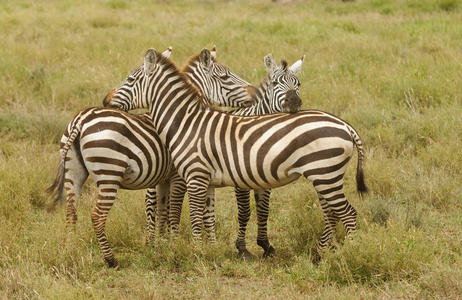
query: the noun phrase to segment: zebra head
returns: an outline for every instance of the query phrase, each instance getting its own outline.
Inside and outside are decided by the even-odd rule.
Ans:
[[[287,61],[281,61],[281,63],[278,67],[272,54],[268,54],[264,59],[265,66],[269,74],[268,79],[268,87],[266,93],[266,97],[269,101],[269,105],[273,112],[288,112],[292,113],[300,110],[302,102],[299,95],[300,80],[295,76],[300,72],[305,56],[293,64],[291,67],[287,68]]]
[[[127,111],[137,108],[147,108],[149,104],[148,98],[146,100],[146,94],[142,92],[146,87],[146,82],[149,82],[148,77],[154,73],[157,53],[154,49],[150,49],[145,53],[144,65],[139,67],[134,70],[116,87],[109,92],[103,100],[103,106],[105,106]],[[172,48],[170,45],[161,55],[164,59],[170,59]]]
[[[199,55],[193,56],[183,70],[183,73],[188,76],[192,83],[198,87],[203,94],[207,102],[216,106],[235,107],[249,107],[252,103],[252,99],[251,92],[254,90],[251,84],[241,78],[224,65],[220,64],[216,61],[217,56],[215,45],[211,50],[203,48]]]

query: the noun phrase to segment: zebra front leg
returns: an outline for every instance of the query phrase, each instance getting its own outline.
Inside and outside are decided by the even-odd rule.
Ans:
[[[237,202],[238,210],[238,217],[239,227],[238,236],[236,240],[235,245],[238,251],[238,256],[244,260],[249,260],[252,258],[252,254],[247,250],[245,237],[246,231],[246,227],[250,219],[251,212],[250,209],[250,190],[235,188],[235,193]]]
[[[109,210],[110,210],[115,200],[115,196],[118,188],[105,188],[106,195],[102,194],[101,184],[98,189],[99,191],[96,205],[91,215],[91,218],[96,236],[103,254],[103,256],[109,267],[113,268],[117,268],[119,266],[110,248],[105,232],[105,226]],[[110,189],[110,195],[107,194]]]
[[[159,232],[159,236],[163,236],[165,233],[165,227],[168,220],[168,209],[169,199],[170,185],[167,181],[158,185],[157,188],[158,199],[157,206],[157,227]]]
[[[205,182],[196,180],[192,180],[187,182],[187,191],[189,196],[190,208],[190,219],[192,230],[193,237],[196,242],[202,242],[202,235],[203,215],[206,203],[206,198],[208,187],[209,181]]]
[[[170,203],[168,211],[169,223],[170,229],[173,234],[176,235],[178,234],[180,221],[181,217],[182,205],[186,191],[186,182],[177,174],[172,175],[170,179]]]
[[[255,199],[256,203],[256,211],[258,220],[258,224],[257,243],[259,246],[263,248],[264,252],[263,257],[275,256],[275,249],[270,245],[267,233],[267,224],[269,213],[269,201],[271,190],[254,190]]]
[[[214,200],[215,198],[215,188],[209,186],[206,195],[206,203],[204,208],[203,217],[203,221],[204,227],[206,231],[209,242],[213,244],[216,243],[215,220]]]
[[[146,193],[145,200],[146,211],[147,225],[147,243],[152,245],[155,239],[155,235],[157,207],[157,193],[156,188],[149,188]]]

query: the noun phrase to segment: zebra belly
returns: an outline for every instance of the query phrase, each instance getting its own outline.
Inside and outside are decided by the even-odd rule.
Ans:
[[[145,189],[154,187],[157,185],[166,181],[170,178],[171,168],[170,166],[164,166],[154,165],[152,170],[145,174],[141,173],[139,166],[136,164],[129,164],[123,176],[123,180],[121,183],[121,188],[125,189],[134,190]]]
[[[284,177],[267,181],[260,180],[256,182],[249,180],[244,181],[230,176],[229,174],[225,175],[222,173],[218,173],[216,172],[212,174],[212,179],[210,185],[217,187],[223,187],[228,186],[237,187],[245,189],[269,189],[278,187],[283,186],[290,183],[294,181],[302,175],[294,173]]]

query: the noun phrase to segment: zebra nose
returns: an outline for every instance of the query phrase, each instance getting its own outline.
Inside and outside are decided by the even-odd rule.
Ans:
[[[286,108],[287,112],[292,113],[300,111],[302,103],[302,102],[300,98],[297,94],[295,90],[290,90],[286,92],[286,102],[285,100]]]
[[[112,99],[112,98],[114,95],[116,91],[114,90],[116,89],[112,89],[106,96],[103,100],[103,106],[110,106]]]

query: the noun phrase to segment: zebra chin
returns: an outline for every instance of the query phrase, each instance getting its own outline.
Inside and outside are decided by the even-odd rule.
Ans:
[[[285,112],[292,113],[293,113],[297,112],[301,110],[302,101],[298,95],[297,94],[295,90],[289,90],[286,94],[286,98],[284,102],[283,109],[284,107]]]

